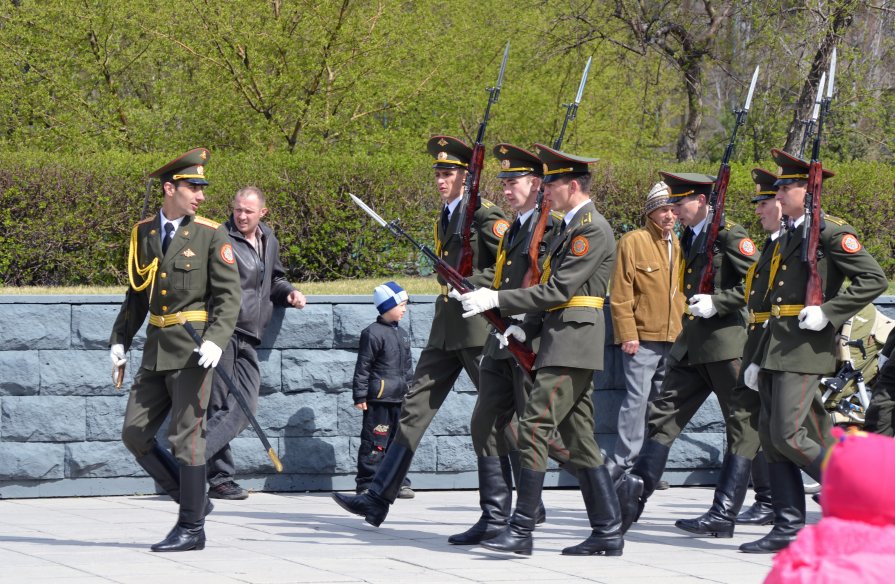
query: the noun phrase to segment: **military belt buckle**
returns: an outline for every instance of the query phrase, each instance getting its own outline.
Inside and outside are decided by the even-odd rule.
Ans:
[[[779,317],[781,313],[781,307],[778,305],[772,305],[771,308],[770,312],[771,316],[775,317]]]
[[[748,319],[748,323],[752,324],[756,322],[756,319],[754,311],[750,309],[749,312]]]

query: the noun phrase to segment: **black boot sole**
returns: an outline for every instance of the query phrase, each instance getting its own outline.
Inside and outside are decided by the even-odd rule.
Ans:
[[[333,500],[342,508],[350,513],[364,518],[366,522],[375,527],[379,527],[386,517],[384,516],[380,518],[351,508],[348,503],[342,500],[339,493],[332,493]]]
[[[733,528],[729,531],[713,530],[706,529],[701,526],[692,526],[679,520],[675,522],[675,527],[684,531],[692,534],[706,537],[723,538],[732,538],[734,534]]]

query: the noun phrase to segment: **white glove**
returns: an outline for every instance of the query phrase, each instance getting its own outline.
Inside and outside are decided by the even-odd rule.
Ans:
[[[499,303],[498,298],[498,292],[487,288],[479,288],[470,292],[461,295],[461,300],[464,311],[462,317],[467,318],[494,308],[498,307]]]
[[[448,289],[448,293],[447,295],[448,297],[458,301],[462,301],[462,298],[460,293],[452,286],[448,285],[447,287]]]
[[[689,303],[690,313],[695,316],[703,318],[709,318],[717,314],[717,310],[714,305],[711,295],[703,294],[696,294],[689,299]]]
[[[126,360],[124,348],[122,344],[115,344],[111,346],[110,353],[110,359],[112,363],[112,376],[113,382],[117,388],[120,384],[119,375],[122,375],[120,368],[126,364],[127,360]]]
[[[800,311],[798,316],[799,322],[799,328],[814,331],[821,331],[829,323],[829,319],[823,312],[820,306],[807,306]]]
[[[504,334],[496,333],[496,335],[501,349],[507,347],[509,344],[509,337],[512,337],[521,343],[525,342],[527,337],[523,329],[516,325],[509,325]]]
[[[749,389],[757,391],[758,389],[758,375],[760,370],[760,366],[756,364],[752,363],[747,368],[744,373],[744,383]]]
[[[199,348],[195,349],[195,352],[199,352],[200,358],[197,365],[207,368],[211,367],[212,368],[216,367],[219,362],[223,352],[223,350],[211,341],[205,340]]]
[[[888,358],[882,354],[878,354],[878,370],[882,370],[885,364],[888,360]]]

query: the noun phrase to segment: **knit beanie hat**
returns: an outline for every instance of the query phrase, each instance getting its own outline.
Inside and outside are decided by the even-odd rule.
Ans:
[[[373,295],[373,300],[379,314],[383,314],[403,302],[409,301],[407,292],[396,283],[391,281],[375,287]]]
[[[670,190],[668,186],[665,182],[660,181],[652,187],[647,196],[644,206],[643,214],[648,215],[653,211],[659,208],[670,204],[669,199]]]

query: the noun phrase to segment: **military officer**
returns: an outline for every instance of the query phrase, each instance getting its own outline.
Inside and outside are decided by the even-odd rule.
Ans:
[[[132,339],[149,313],[149,323],[140,369],[135,375],[125,414],[122,436],[125,446],[134,454],[138,463],[180,506],[178,522],[165,539],[150,549],[159,552],[202,550],[205,544],[204,518],[211,508],[205,490],[205,411],[209,400],[212,377],[210,368],[216,366],[236,324],[241,298],[239,275],[227,231],[217,223],[196,215],[197,209],[204,200],[205,168],[209,158],[208,150],[197,147],[150,174],[161,181],[164,198],[160,213],[138,223],[132,230],[128,258],[129,287],[110,336],[113,376],[120,376]],[[170,411],[172,417],[168,433],[176,460],[158,445],[155,435]],[[198,350],[188,332],[178,323],[178,314],[188,319],[205,340]]]
[[[516,445],[504,439],[505,431],[514,414],[521,417],[530,385],[528,375],[520,368],[506,348],[505,338],[501,340],[490,334],[484,346],[479,375],[479,392],[471,423],[472,441],[477,460],[481,517],[468,531],[448,537],[449,543],[457,545],[477,544],[498,534],[508,521],[512,509],[511,500],[512,481],[510,469],[521,471]],[[523,287],[528,273],[530,234],[539,218],[535,208],[543,174],[543,163],[531,152],[510,144],[498,144],[492,151],[500,163],[499,177],[507,204],[516,212],[516,219],[499,244],[495,266],[484,272],[492,277],[491,288],[498,291]],[[549,213],[540,248],[541,256],[555,228],[562,219],[557,214]],[[545,518],[545,512],[539,509],[539,523]]]
[[[843,220],[829,215],[822,216],[817,257],[817,269],[823,285],[824,301],[820,306],[805,306],[806,285],[809,277],[808,263],[801,260],[805,200],[810,163],[774,148],[771,155],[780,167],[776,197],[784,214],[792,221],[772,261],[779,268],[770,284],[771,316],[763,333],[760,346],[744,375],[745,384],[759,389],[761,401],[760,427],[761,443],[768,460],[775,518],[771,532],[759,540],[741,545],[739,550],[750,553],[773,553],[788,546],[805,523],[805,504],[800,469],[817,481],[821,481],[821,463],[831,439],[831,423],[824,409],[819,390],[819,377],[835,373],[837,329],[887,288],[887,280],[880,266],[861,245],[855,229]],[[823,179],[833,176],[832,172],[823,170]],[[847,277],[850,281],[849,287],[841,289]]]
[[[648,439],[636,460],[631,473],[641,477],[644,483],[641,508],[655,489],[665,467],[671,446],[686,425],[713,391],[717,397],[726,423],[728,449],[724,457],[713,504],[709,512],[695,520],[677,521],[676,526],[696,534],[730,538],[733,534],[734,520],[744,499],[751,461],[758,448],[757,428],[730,414],[740,408],[755,409],[754,392],[735,391],[745,339],[745,303],[743,295],[743,277],[755,259],[755,245],[742,226],[728,221],[721,223],[714,249],[714,291],[710,294],[699,294],[699,284],[706,266],[706,254],[701,252],[710,231],[708,200],[715,178],[704,174],[659,172],[670,189],[675,214],[686,228],[681,238],[682,262],[680,287],[689,302],[682,319],[682,329],[670,351],[666,375],[659,398],[650,403],[648,418]]]
[[[478,388],[479,380],[478,362],[488,334],[488,325],[484,319],[463,319],[460,302],[449,297],[446,283],[439,278],[443,290],[436,300],[433,321],[427,345],[420,355],[409,391],[404,398],[397,435],[382,461],[368,491],[355,496],[333,493],[334,500],[347,511],[364,517],[371,525],[378,526],[383,522],[407,474],[415,451],[426,430],[463,369]],[[435,251],[444,261],[456,265],[462,249],[462,202],[467,171],[472,155],[472,149],[459,139],[448,136],[433,136],[426,146],[434,160],[435,182],[443,204],[440,217],[434,221]],[[473,274],[467,279],[475,285],[487,285],[491,282],[482,271],[494,265],[500,240],[510,227],[500,207],[482,198],[480,208],[476,210],[470,242],[473,250]]]
[[[623,545],[621,509],[614,486],[595,439],[592,394],[594,369],[602,369],[605,340],[603,305],[614,261],[615,241],[609,224],[597,211],[589,196],[591,181],[589,166],[595,159],[579,157],[537,144],[535,149],[544,165],[545,197],[556,210],[566,212],[558,232],[548,247],[540,284],[527,288],[493,290],[481,288],[463,295],[464,317],[498,307],[504,315],[528,314],[523,328],[514,325],[506,331],[521,341],[538,332],[540,343],[534,368],[536,372],[532,390],[520,421],[519,437],[523,468],[517,490],[517,504],[508,526],[493,538],[483,541],[482,545],[492,550],[530,555],[532,551],[532,536],[546,471],[548,442],[556,428],[570,453],[570,462],[576,469],[592,532],[583,543],[562,550],[567,555],[622,555]]]
[[[756,441],[760,404],[757,393],[748,389],[742,382],[744,369],[740,367],[736,387],[730,392],[738,406],[730,409],[730,415],[733,419],[728,422],[731,428],[748,428],[748,446],[736,445],[736,454],[727,454],[711,509],[699,518],[680,520],[675,525],[684,530],[699,535],[732,534],[736,523],[740,522],[737,514],[744,500],[751,469],[756,491],[757,507],[751,508],[747,520],[755,513],[760,513],[752,522],[769,523],[773,517],[770,507],[770,488],[767,482],[767,465],[763,455],[757,452],[760,444]],[[748,313],[747,339],[744,348],[744,360],[754,353],[769,314],[770,301],[767,294],[771,257],[781,230],[781,214],[779,204],[775,199],[776,190],[773,186],[777,176],[762,169],[753,169],[752,176],[756,191],[752,200],[763,229],[769,234],[760,257],[749,269],[745,277],[745,295]],[[724,470],[734,468],[741,472],[724,474]]]

